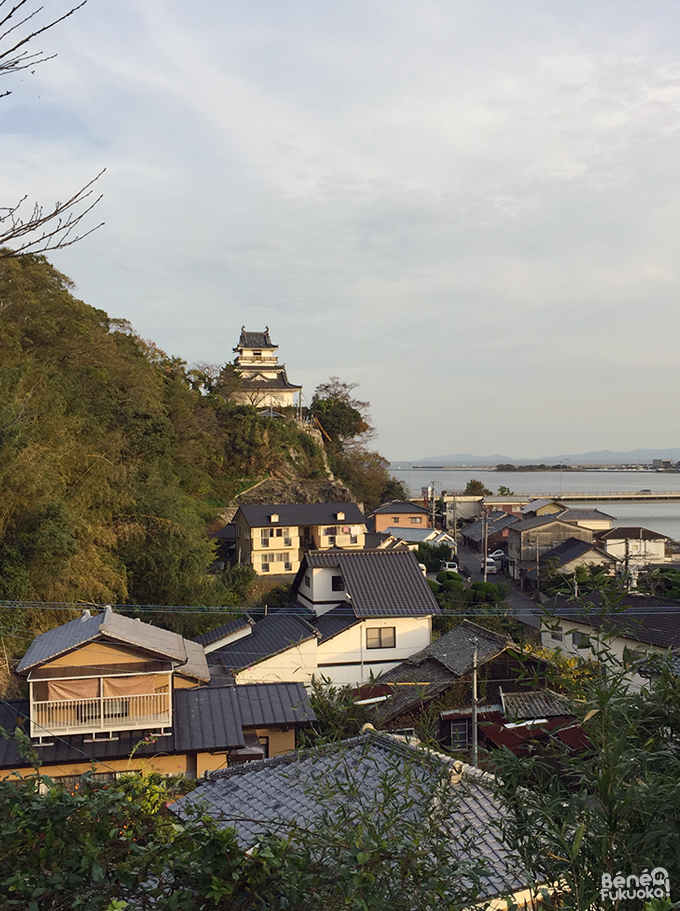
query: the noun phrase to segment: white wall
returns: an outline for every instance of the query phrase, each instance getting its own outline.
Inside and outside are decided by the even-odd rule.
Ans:
[[[429,645],[431,641],[431,617],[394,617],[365,620],[325,642],[319,644],[317,650],[318,672],[335,683],[356,685],[369,682],[372,670],[374,676],[389,669]],[[394,627],[396,631],[396,646],[392,648],[366,649],[366,630],[379,627]]]
[[[241,671],[236,677],[236,684],[275,682],[300,682],[307,686],[310,685],[312,676],[318,673],[317,664],[317,639],[314,637],[309,640],[295,646],[256,664],[252,667]]]
[[[635,639],[618,636],[599,640],[597,631],[587,624],[564,620],[558,620],[559,628],[554,631],[562,636],[561,642],[555,638],[550,629],[543,625],[541,631],[541,638],[543,647],[557,649],[571,655],[577,655],[586,659],[594,658],[594,652],[606,647],[615,659],[619,662],[623,661],[625,649],[655,654],[664,651],[651,645],[640,643]],[[578,648],[574,643],[573,631],[591,636],[594,647]],[[636,673],[632,670],[628,677],[632,689],[638,689],[649,684],[649,680]]]

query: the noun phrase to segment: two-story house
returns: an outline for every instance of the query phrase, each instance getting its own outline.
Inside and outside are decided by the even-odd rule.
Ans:
[[[432,637],[432,617],[441,612],[413,553],[407,549],[347,551],[334,549],[306,553],[292,587],[297,603],[320,636],[317,646],[318,673],[340,684],[360,685],[430,644]]]
[[[303,554],[307,549],[322,550],[334,547],[358,551],[365,547],[366,519],[356,503],[308,503],[304,504],[274,504],[240,506],[233,520],[236,529],[235,540],[235,555],[239,563],[250,564],[258,575],[271,574],[293,574],[298,572]]]
[[[165,773],[200,777],[204,771],[263,755],[277,755],[295,747],[295,727],[314,717],[302,684],[291,682],[239,686],[208,686],[210,674],[203,646],[172,632],[113,612],[108,606],[93,616],[86,610],[81,617],[37,636],[19,663],[17,673],[28,681],[29,699],[3,702],[0,724],[11,732],[18,726],[28,734],[43,764],[42,773],[58,777],[78,776],[94,765],[97,773],[110,774],[146,768]],[[0,740],[0,772],[23,771],[29,767],[13,740]]]
[[[430,514],[427,509],[412,502],[397,500],[392,500],[376,507],[367,517],[367,528],[373,532],[385,532],[388,528],[396,526],[410,528],[431,528]]]

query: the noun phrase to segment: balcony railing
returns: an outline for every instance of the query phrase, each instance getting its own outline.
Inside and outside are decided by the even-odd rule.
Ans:
[[[109,697],[101,697],[33,702],[31,708],[31,737],[44,737],[51,733],[69,734],[90,733],[153,728],[171,725],[170,693],[155,693]]]

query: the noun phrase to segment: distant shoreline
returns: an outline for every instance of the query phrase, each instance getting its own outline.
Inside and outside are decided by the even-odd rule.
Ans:
[[[678,474],[678,469],[658,469],[647,466],[601,465],[547,464],[533,464],[517,465],[506,463],[495,465],[463,464],[451,465],[414,464],[405,465],[391,463],[390,470],[408,471],[412,470],[425,471],[441,471],[462,470],[466,471],[519,472],[601,472],[606,471],[619,472]]]

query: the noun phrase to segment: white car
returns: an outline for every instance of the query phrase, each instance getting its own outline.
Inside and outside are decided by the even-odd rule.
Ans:
[[[491,574],[495,574],[498,572],[498,568],[496,562],[491,556],[487,556],[485,562],[485,570],[487,575]]]
[[[457,562],[453,561],[449,561],[442,564],[440,571],[448,571],[459,572],[459,567]]]
[[[501,559],[505,557],[505,553],[502,549],[498,549],[488,555],[489,556],[494,559]]]

